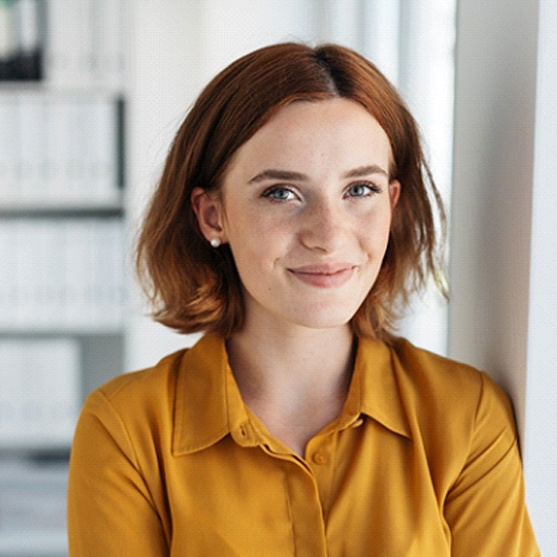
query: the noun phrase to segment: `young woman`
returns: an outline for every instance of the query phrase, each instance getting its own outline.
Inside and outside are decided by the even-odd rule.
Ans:
[[[72,451],[69,490],[70,556],[361,557],[485,556],[532,557],[539,555],[525,508],[523,482],[511,408],[505,396],[484,373],[420,350],[394,334],[395,318],[413,292],[441,273],[434,211],[443,211],[423,156],[416,124],[396,91],[371,63],[349,49],[331,45],[314,48],[299,44],[279,44],[248,54],[220,73],[202,93],[178,131],[138,240],[138,265],[158,321],[181,332],[206,331],[195,347],[170,355],[153,368],[119,377],[89,396],[79,422]]]

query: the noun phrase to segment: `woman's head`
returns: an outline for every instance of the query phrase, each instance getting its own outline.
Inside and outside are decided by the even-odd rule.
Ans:
[[[214,249],[201,232],[192,204],[192,192],[202,189],[219,197],[224,179],[237,151],[283,107],[298,101],[320,101],[340,98],[357,102],[377,121],[387,136],[391,151],[389,179],[401,184],[400,196],[393,218],[387,250],[375,284],[351,321],[354,331],[360,335],[388,338],[392,330],[397,309],[406,303],[411,292],[423,284],[427,276],[437,270],[436,247],[432,199],[438,200],[437,192],[431,182],[421,147],[417,126],[397,92],[375,67],[358,54],[343,47],[329,45],[313,48],[300,44],[289,43],[270,46],[246,55],[221,72],[203,91],[176,135],[160,182],[146,216],[138,245],[138,269],[154,305],[154,316],[160,322],[183,332],[213,329],[226,337],[243,324],[244,306],[240,281],[231,251],[227,245]]]

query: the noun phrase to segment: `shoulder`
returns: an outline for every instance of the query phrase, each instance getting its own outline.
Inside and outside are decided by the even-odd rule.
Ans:
[[[177,378],[186,350],[181,350],[163,358],[154,366],[140,370],[119,375],[98,388],[87,396],[82,413],[91,413],[108,418],[110,415],[129,416],[137,415],[139,410],[142,415],[151,414],[155,411],[159,412],[173,403],[176,386]]]
[[[164,358],[154,366],[146,369],[121,375],[113,379],[90,393],[85,401],[76,427],[72,449],[73,454],[89,454],[89,447],[94,446],[98,458],[118,459],[122,454],[137,467],[156,470],[157,465],[152,455],[168,453],[171,445],[177,378],[185,351],[180,351]]]
[[[478,405],[484,397],[497,399],[506,404],[508,398],[499,386],[492,380],[488,374],[469,365],[433,353],[415,346],[405,339],[400,338],[391,345],[392,364],[398,380],[400,388],[408,393],[413,391],[416,395],[426,399],[429,404],[436,402],[442,405],[450,405],[454,403],[455,407],[467,405]]]
[[[446,358],[416,347],[406,340],[398,339],[391,346],[392,367],[409,421],[413,422],[425,443],[436,446],[442,438],[449,446],[456,445],[462,448],[484,440],[488,445],[493,439],[504,438],[508,446],[516,440],[513,410],[508,396],[486,373],[466,364]]]
[[[162,388],[170,382],[174,381],[182,362],[184,356],[187,352],[187,349],[182,349],[163,358],[154,366],[140,370],[122,374],[109,381],[96,390],[110,400],[115,400],[119,398],[126,398],[131,395],[138,395],[142,394],[147,395],[155,393],[160,393]]]

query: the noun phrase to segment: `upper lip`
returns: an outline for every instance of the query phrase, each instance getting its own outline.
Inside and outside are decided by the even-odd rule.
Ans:
[[[344,262],[338,262],[332,263],[311,264],[294,267],[289,269],[291,272],[303,274],[328,275],[333,275],[337,273],[353,269],[356,265],[352,263]]]

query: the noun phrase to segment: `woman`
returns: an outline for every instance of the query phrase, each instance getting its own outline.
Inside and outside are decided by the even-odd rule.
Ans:
[[[138,240],[138,264],[158,321],[181,332],[207,332],[192,349],[168,356],[153,368],[117,378],[88,397],[78,425],[71,460],[69,495],[69,535],[71,556],[344,556],[539,556],[525,507],[522,475],[511,409],[507,399],[485,374],[418,349],[393,334],[396,314],[429,276],[440,277],[434,208],[442,209],[423,156],[416,125],[398,94],[373,65],[351,50],[332,45],[315,48],[283,43],[248,54],[220,73],[202,93],[178,131]]]

